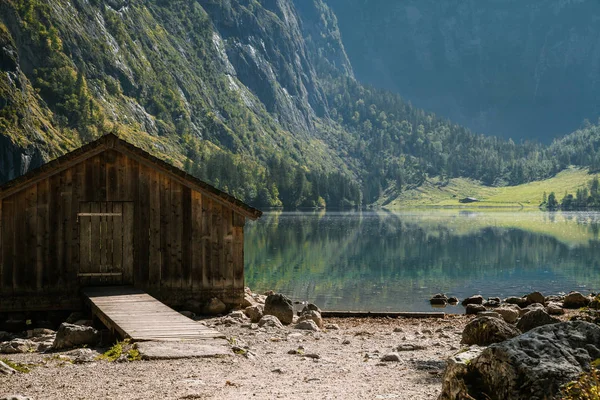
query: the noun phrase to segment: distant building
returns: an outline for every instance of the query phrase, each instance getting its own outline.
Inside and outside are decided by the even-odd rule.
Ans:
[[[87,286],[114,285],[131,285],[144,290],[171,306],[182,306],[190,301],[203,302],[215,296],[230,306],[241,303],[244,291],[244,227],[246,218],[258,219],[261,212],[139,149],[111,134],[90,143],[0,187],[0,312],[73,309],[81,307],[80,288]]]

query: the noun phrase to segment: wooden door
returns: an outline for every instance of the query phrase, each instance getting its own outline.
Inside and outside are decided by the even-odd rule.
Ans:
[[[86,202],[80,204],[80,210],[78,214],[79,232],[79,247],[80,263],[78,275],[82,284],[87,285],[109,285],[132,284],[133,258],[133,203],[127,202]]]

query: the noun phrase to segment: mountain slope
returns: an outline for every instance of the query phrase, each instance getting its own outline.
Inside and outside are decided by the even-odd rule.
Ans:
[[[595,122],[600,114],[600,24],[600,3],[593,0],[562,1],[478,0],[457,1],[413,0],[398,2],[382,0],[326,0],[338,16],[345,45],[359,80],[401,93],[417,106],[434,111],[479,132],[513,138],[516,142],[521,138],[538,139],[547,143],[579,126],[585,118]]]
[[[115,132],[127,140],[256,206],[344,206],[374,203],[379,197],[420,185],[428,176],[465,177],[496,185],[515,184],[548,177],[569,165],[565,158],[538,144],[519,143],[473,134],[469,130],[412,106],[396,94],[371,88],[357,81],[345,52],[335,14],[322,0],[106,0],[5,0],[0,3],[0,161],[0,182],[10,179],[107,132]],[[595,159],[598,150],[576,144],[568,147],[572,153]]]

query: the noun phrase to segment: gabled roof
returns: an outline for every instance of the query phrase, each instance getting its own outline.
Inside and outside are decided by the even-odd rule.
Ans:
[[[22,190],[27,187],[63,171],[92,157],[110,149],[117,151],[147,166],[167,175],[193,190],[200,192],[210,198],[232,208],[241,214],[252,219],[256,219],[263,215],[261,211],[248,205],[228,194],[202,181],[180,169],[157,158],[145,151],[119,138],[113,134],[108,134],[75,150],[51,161],[27,173],[0,186],[0,200]]]

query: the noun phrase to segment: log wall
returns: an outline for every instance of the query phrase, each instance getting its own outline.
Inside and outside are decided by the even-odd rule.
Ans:
[[[216,296],[228,304],[238,304],[243,296],[243,227],[246,219],[225,203],[190,188],[162,171],[113,149],[109,149],[4,198],[0,203],[0,312],[70,308],[79,301],[79,292],[82,286],[121,283],[144,289],[172,306],[180,306],[191,300],[204,301]],[[123,259],[122,276],[117,281],[105,277],[81,276],[81,217],[77,215],[83,212],[121,210],[130,209],[130,216],[133,234],[123,236],[123,249],[127,249],[126,241],[131,239],[132,257],[119,254],[113,257]],[[97,223],[104,228],[95,228],[94,221],[82,228],[87,230],[106,229],[106,219]],[[100,263],[107,258],[104,253],[98,257]]]

